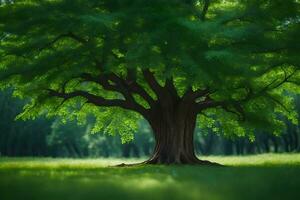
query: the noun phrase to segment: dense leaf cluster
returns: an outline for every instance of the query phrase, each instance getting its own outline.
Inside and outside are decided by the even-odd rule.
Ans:
[[[35,1],[23,0],[10,3],[5,3],[0,6],[0,76],[2,87],[14,86],[16,96],[32,99],[19,117],[25,119],[44,114],[49,116],[58,115],[67,118],[76,118],[83,123],[87,115],[92,114],[97,117],[97,122],[92,131],[96,132],[102,130],[112,133],[120,133],[125,141],[132,138],[131,134],[137,127],[135,123],[142,116],[147,117],[147,113],[160,98],[153,85],[153,78],[160,86],[165,87],[171,82],[180,98],[189,92],[207,91],[195,99],[199,107],[199,123],[202,128],[222,126],[222,134],[252,135],[254,128],[267,128],[276,133],[285,126],[281,119],[285,117],[297,124],[297,115],[294,110],[293,95],[299,93],[300,74],[299,70],[300,56],[300,2],[295,0],[188,0],[184,1],[176,0],[92,0],[88,1],[76,0]],[[215,132],[221,132],[216,127]]]

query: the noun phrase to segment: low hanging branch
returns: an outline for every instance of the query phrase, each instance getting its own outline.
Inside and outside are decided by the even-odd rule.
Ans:
[[[99,96],[92,94],[88,92],[79,90],[67,93],[63,92],[59,92],[51,89],[47,89],[49,95],[53,97],[63,98],[65,102],[66,101],[72,98],[78,97],[82,97],[86,99],[88,101],[85,103],[91,103],[97,106],[112,107],[118,107],[138,112],[139,113],[146,116],[148,115],[148,111],[144,108],[138,104],[134,104],[128,100],[114,99],[109,100]]]

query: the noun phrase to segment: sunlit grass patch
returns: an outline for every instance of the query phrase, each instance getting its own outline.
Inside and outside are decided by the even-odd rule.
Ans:
[[[213,156],[205,157],[202,159],[207,159],[224,165],[233,166],[270,166],[283,165],[287,166],[298,165],[300,166],[300,154],[290,154],[284,153],[286,154],[262,154],[258,155],[242,156]]]
[[[121,163],[125,162],[130,164],[131,163],[141,162],[141,159],[121,159],[113,158],[83,159],[74,159],[68,158],[64,159],[60,158],[56,159],[50,158],[1,158],[0,161],[0,169],[11,168],[16,168],[29,169],[31,168],[50,169],[68,168],[75,169],[92,169],[96,168],[114,166]]]

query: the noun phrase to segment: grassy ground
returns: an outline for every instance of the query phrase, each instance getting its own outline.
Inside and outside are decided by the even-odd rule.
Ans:
[[[91,200],[95,199],[100,200],[106,200],[147,199],[152,200],[156,199],[185,200],[193,199],[198,200],[248,200],[261,199],[284,200],[291,199],[295,200],[300,199],[300,154],[264,154],[264,155],[240,157],[207,157],[206,159],[228,165],[229,167],[170,166],[150,166],[128,167],[121,168],[109,166],[124,162],[130,163],[139,161],[134,160],[98,159],[59,159],[37,158],[0,158],[0,200],[33,200],[37,199],[42,200],[77,200],[82,199]]]

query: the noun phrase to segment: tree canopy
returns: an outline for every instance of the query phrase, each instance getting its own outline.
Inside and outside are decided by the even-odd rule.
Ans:
[[[229,135],[247,135],[252,138],[254,129],[266,128],[277,134],[284,127],[283,118],[287,118],[297,125],[298,116],[294,110],[293,96],[299,93],[300,74],[299,70],[300,56],[300,2],[296,0],[114,0],[51,0],[45,1],[24,0],[4,3],[0,7],[0,77],[1,87],[14,87],[16,96],[30,99],[19,118],[26,119],[45,114],[49,116],[57,115],[67,118],[74,118],[83,123],[88,115],[92,114],[97,118],[93,131],[97,132],[103,130],[112,134],[120,133],[125,141],[133,139],[132,133],[138,128],[136,123],[142,116],[149,121],[153,109],[159,102],[162,107],[171,104],[173,98],[183,101],[192,99],[200,128],[215,127],[214,131]]]

